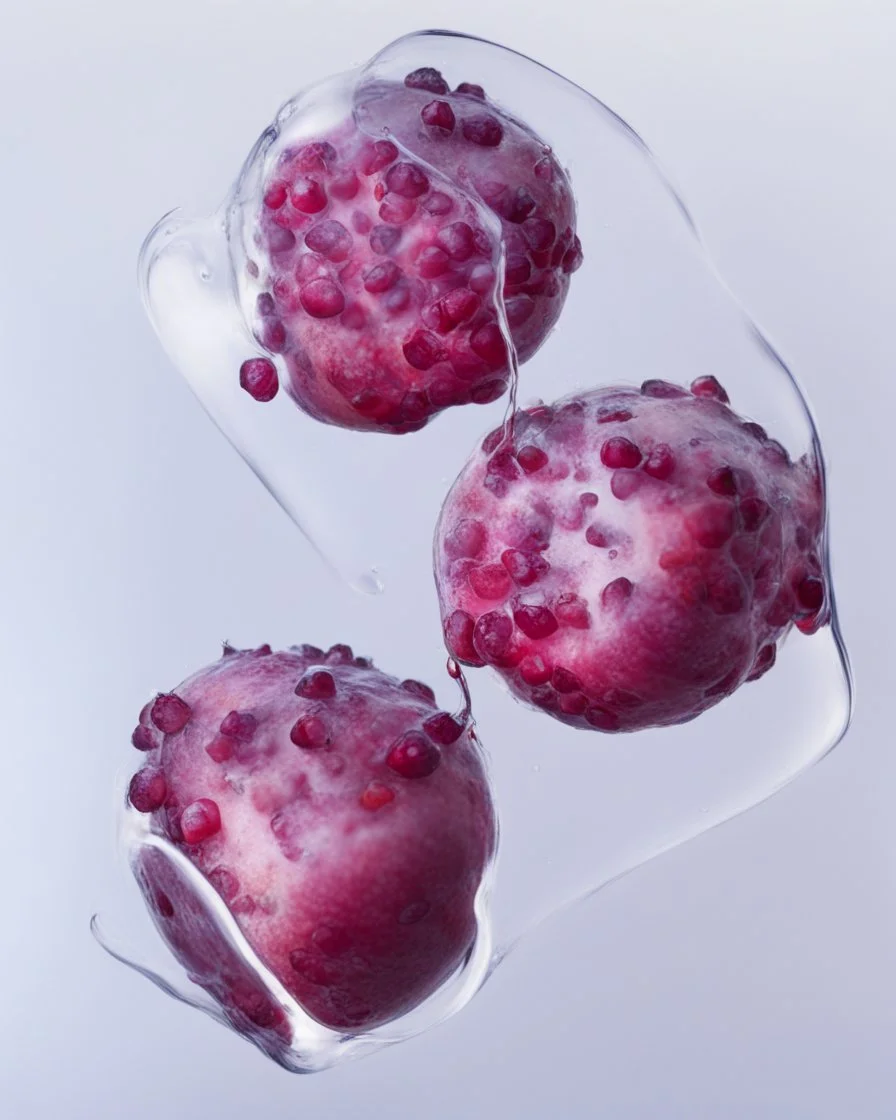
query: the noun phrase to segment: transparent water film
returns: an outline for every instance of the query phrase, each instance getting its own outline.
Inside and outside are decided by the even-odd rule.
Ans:
[[[250,689],[230,712],[187,681],[193,722],[152,747],[124,828],[130,858],[158,927],[190,979],[145,942],[136,910],[109,942],[173,992],[233,1024],[289,1069],[314,1070],[424,1029],[464,1005],[527,929],[633,867],[761,801],[826,753],[843,735],[850,713],[850,678],[837,627],[829,566],[823,461],[810,413],[790,373],[712,270],[686,210],[636,134],[602,103],[553,72],[494,43],[431,31],[396,41],[360,70],[314,85],[285,105],[253,150],[223,207],[208,219],[168,215],[148,237],[140,261],[146,306],[169,354],[220,427],[318,551],[319,594],[353,602],[352,634],[296,634],[295,641],[347,642],[376,664],[352,669],[394,684],[351,685],[343,647],[308,653],[289,681],[332,669],[338,691],[311,711],[292,686],[261,702]],[[437,820],[462,766],[470,766],[465,836],[487,837],[493,804],[501,822],[496,861],[485,838],[468,861],[462,906],[392,895],[401,876],[385,875],[392,918],[326,918],[346,897],[317,879],[318,912],[296,884],[315,873],[311,832],[334,827],[321,807],[332,794],[348,835],[389,837],[408,801]],[[303,850],[253,903],[277,914],[288,883],[302,920],[273,943],[205,853],[226,842],[231,875],[258,876],[258,819],[274,840]],[[420,901],[405,929],[426,943],[427,923],[456,922],[418,989],[377,990],[374,975],[394,948],[399,913]],[[260,755],[194,762],[241,710],[256,713]],[[166,821],[189,811],[203,832],[213,783],[224,800],[218,838],[191,843]],[[413,760],[440,757],[439,768],[410,778],[387,765],[396,743],[411,734]],[[445,672],[446,648],[466,672],[476,731]],[[356,694],[383,700],[383,723],[372,722]],[[359,722],[373,729],[369,756],[351,743]],[[327,850],[338,867],[348,842],[331,833]],[[236,657],[278,666],[286,654],[254,653]],[[427,684],[438,693],[400,691],[403,676]],[[379,965],[358,944],[382,938]],[[433,739],[423,724],[455,713]],[[159,756],[169,790],[152,784]],[[140,725],[162,735],[148,707]]]

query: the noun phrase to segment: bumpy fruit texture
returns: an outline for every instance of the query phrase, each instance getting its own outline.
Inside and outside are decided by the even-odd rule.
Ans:
[[[226,650],[222,658],[145,707],[132,740],[147,760],[132,779],[128,796],[135,810],[152,814],[152,830],[171,841],[215,888],[259,958],[311,1016],[332,1029],[368,1029],[404,1014],[434,992],[458,968],[475,937],[474,899],[495,844],[495,824],[487,780],[467,719],[438,711],[432,691],[422,683],[391,678],[341,644],[325,652],[308,645],[282,652]],[[211,993],[236,1025],[281,1033],[287,1029],[283,1012],[207,916],[187,884],[158,850],[145,849],[137,859],[136,873],[159,929],[192,977]]]
[[[436,534],[435,565],[446,642],[453,655],[468,666],[493,665],[516,696],[570,725],[613,732],[674,724],[689,720],[773,667],[777,643],[792,624],[810,634],[830,618],[822,561],[823,497],[818,467],[807,456],[797,462],[757,424],[744,421],[729,407],[726,393],[714,377],[701,377],[687,390],[661,380],[647,381],[640,389],[612,387],[516,413],[510,434],[494,431],[468,462],[445,501]]]
[[[575,230],[575,206],[568,178],[543,140],[488,99],[479,87],[462,83],[453,93],[437,70],[423,69],[399,83],[378,83],[361,94],[389,138],[375,139],[350,122],[282,154],[265,182],[256,233],[261,291],[256,304],[256,336],[268,351],[283,355],[289,374],[288,392],[303,409],[321,421],[351,429],[403,433],[419,429],[446,406],[494,402],[506,391],[510,374],[507,347],[498,322],[497,274],[502,242],[506,255],[503,291],[504,308],[518,358],[525,362],[539,347],[560,316],[572,273],[583,262]],[[272,399],[271,362],[262,374],[246,362],[240,379],[244,389],[261,401]]]

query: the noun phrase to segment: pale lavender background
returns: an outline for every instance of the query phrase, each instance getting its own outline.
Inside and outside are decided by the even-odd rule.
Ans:
[[[3,232],[0,295],[4,387],[0,442],[2,513],[4,810],[0,822],[4,924],[0,940],[0,1097],[10,1116],[28,1118],[315,1116],[332,1118],[611,1117],[615,1120],[883,1120],[896,1114],[891,1068],[896,1024],[896,876],[894,872],[891,590],[896,392],[892,377],[896,175],[892,115],[896,97],[896,12],[881,0],[557,0],[541,5],[495,0],[290,3],[285,0],[160,0],[150,5],[36,0],[5,15],[0,50]],[[219,435],[161,354],[137,302],[133,261],[143,233],[168,205],[210,209],[273,108],[303,82],[346,67],[409,29],[444,25],[508,42],[584,84],[640,129],[680,184],[725,278],[795,367],[811,398],[830,459],[836,577],[859,685],[859,711],[850,737],[831,758],[765,807],[647,867],[541,931],[459,1017],[425,1037],[320,1077],[292,1078],[213,1024],[167,999],[105,957],[87,933],[87,917],[120,889],[110,817],[110,784],[126,756],[118,736],[149,689],[207,661],[213,639],[294,641],[297,591],[319,573],[301,539]],[[220,537],[234,523],[244,527],[246,543],[222,548]],[[264,556],[264,579],[244,590],[257,557]],[[328,629],[340,627],[338,599]]]

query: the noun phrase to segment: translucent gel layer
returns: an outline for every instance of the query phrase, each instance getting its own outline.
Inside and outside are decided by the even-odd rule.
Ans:
[[[660,378],[681,384],[712,374],[723,384],[737,413],[762,425],[794,457],[813,456],[823,477],[820,446],[806,405],[788,370],[714,273],[683,205],[636,134],[599,101],[547,69],[498,45],[439,31],[399,39],[358,71],[316,85],[288,103],[258,142],[222,209],[207,219],[164,218],[145,242],[140,269],[146,304],[163,344],[210,414],[345,586],[375,594],[358,599],[356,645],[385,665],[390,642],[432,685],[444,680],[445,654],[431,568],[432,533],[445,494],[472,450],[507,415],[508,399],[447,409],[420,431],[400,436],[343,430],[311,419],[283,391],[266,404],[251,399],[238,385],[240,364],[264,353],[255,338],[258,288],[252,257],[261,186],[283,149],[327,131],[350,115],[375,140],[388,134],[370,90],[426,65],[440,69],[452,86],[462,81],[483,84],[490,98],[548,142],[572,181],[585,265],[574,275],[558,325],[540,350],[520,367],[516,396],[521,406],[600,386]],[[289,1069],[314,1070],[418,1032],[464,1005],[513,944],[534,924],[626,871],[766,798],[827,752],[843,735],[850,713],[850,676],[835,617],[811,638],[792,631],[781,644],[775,669],[688,724],[611,738],[566,727],[513,701],[487,669],[469,671],[474,715],[488,752],[502,830],[495,882],[481,894],[479,939],[466,966],[439,994],[396,1024],[352,1039],[327,1032],[289,1001],[252,955],[214,891],[202,882],[191,883],[204,922],[217,922],[247,968],[284,1012],[287,1031],[265,1033],[236,1026]],[[145,859],[166,861],[163,874],[198,879],[186,862],[128,812],[126,830],[129,858],[138,870]],[[148,949],[140,955],[171,990],[220,1018],[211,1002]],[[467,195],[484,226],[494,229],[495,219],[476,197]],[[271,355],[285,385],[288,373],[279,357]]]

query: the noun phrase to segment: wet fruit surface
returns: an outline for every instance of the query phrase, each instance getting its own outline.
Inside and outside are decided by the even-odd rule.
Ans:
[[[505,393],[511,373],[507,347],[498,319],[503,308],[519,361],[525,362],[542,343],[561,313],[571,274],[582,264],[582,250],[575,232],[575,206],[568,178],[548,146],[523,124],[489,101],[480,87],[463,83],[452,92],[439,71],[426,68],[410,73],[403,83],[376,83],[358,93],[361,116],[367,106],[376,115],[369,130],[390,135],[378,140],[349,122],[282,152],[265,181],[252,253],[261,286],[254,310],[254,324],[260,345],[283,358],[289,371],[288,390],[299,405],[319,420],[354,429],[402,433],[419,429],[446,406],[491,403]],[[243,365],[240,384],[259,401],[271,400],[277,389],[276,372],[252,358]],[[503,288],[499,280],[501,251],[506,254]]]
[[[436,538],[436,572],[446,644],[465,665],[493,665],[518,697],[573,726],[616,732],[678,723],[692,718],[773,667],[777,643],[793,624],[810,634],[830,618],[822,562],[823,499],[818,471],[807,457],[793,464],[784,448],[730,408],[726,391],[709,375],[687,389],[661,380],[646,381],[640,389],[606,388],[515,414],[511,434],[494,431],[470,459],[444,504]]]
[[[128,798],[136,811],[152,814],[152,830],[175,845],[215,888],[259,958],[311,1016],[337,1030],[369,1028],[405,1013],[431,994],[459,967],[475,936],[474,899],[494,847],[495,825],[487,782],[465,713],[458,719],[438,709],[432,691],[421,682],[391,678],[341,644],[325,652],[309,645],[275,653],[265,646],[248,652],[226,648],[223,658],[145,707],[139,726],[146,764],[132,778]],[[160,929],[191,976],[221,1002],[233,1022],[282,1030],[283,1012],[202,914],[200,905],[158,851],[147,850],[138,859],[138,878]]]

